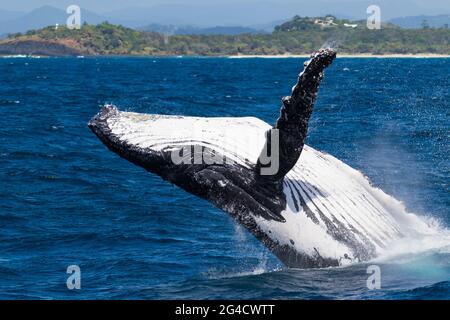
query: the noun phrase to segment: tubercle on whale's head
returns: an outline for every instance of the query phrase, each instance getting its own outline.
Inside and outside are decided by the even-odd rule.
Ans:
[[[119,111],[116,106],[108,104],[105,104],[101,109],[99,113],[98,113],[93,117],[92,117],[88,123],[88,127],[93,131],[97,133],[95,129],[100,125],[98,124],[105,122],[106,119],[115,115],[118,115]]]
[[[92,117],[88,123],[88,126],[101,141],[112,151],[118,154],[122,157],[134,163],[141,161],[133,158],[140,156],[154,159],[154,154],[151,149],[144,149],[132,144],[127,141],[122,139],[123,133],[117,133],[114,128],[114,124],[120,123],[123,118],[123,113],[115,105],[107,104],[106,103],[96,115]]]

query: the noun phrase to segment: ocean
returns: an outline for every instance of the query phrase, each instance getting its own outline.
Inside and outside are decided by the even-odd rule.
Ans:
[[[390,255],[370,262],[335,268],[300,270],[286,268],[262,245],[225,213],[210,204],[179,189],[108,151],[87,127],[87,122],[104,104],[112,103],[122,110],[151,113],[203,116],[255,116],[271,124],[278,118],[281,97],[289,94],[305,59],[154,58],[114,57],[88,57],[84,58],[0,58],[0,299],[450,299],[450,165],[449,161],[450,147],[450,58],[408,59],[339,58],[326,71],[310,125],[307,144],[331,154],[364,173],[374,185],[404,203],[407,211],[420,217],[436,230],[435,234],[408,242],[392,251]],[[80,266],[81,289],[69,290],[67,267],[71,265]],[[377,265],[381,272],[379,289],[368,289],[368,266]]]

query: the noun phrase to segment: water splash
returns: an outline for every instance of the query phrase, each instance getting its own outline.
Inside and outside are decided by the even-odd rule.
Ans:
[[[338,51],[341,45],[341,41],[335,38],[329,38],[321,45],[320,49],[331,49],[335,51]]]

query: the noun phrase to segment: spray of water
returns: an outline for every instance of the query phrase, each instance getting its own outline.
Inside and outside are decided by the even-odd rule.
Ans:
[[[341,43],[343,42],[336,38],[329,38],[321,45],[320,49],[331,49],[335,51],[338,51],[341,45]]]
[[[403,149],[399,143],[392,142],[389,136],[395,136],[395,126],[387,121],[377,137],[370,143],[371,147],[363,160],[376,174],[376,180],[389,187],[388,192],[403,200],[400,201],[379,189],[373,188],[372,193],[378,201],[384,205],[402,228],[403,237],[391,243],[376,260],[395,260],[402,256],[410,256],[431,252],[450,253],[450,231],[440,219],[427,215],[425,200],[417,196],[419,190],[428,184],[427,177],[423,176],[420,164],[415,159],[414,155]],[[409,203],[409,208],[405,205]]]

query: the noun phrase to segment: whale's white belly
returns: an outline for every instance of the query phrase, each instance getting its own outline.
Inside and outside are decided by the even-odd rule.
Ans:
[[[374,256],[394,239],[401,236],[400,228],[390,213],[384,198],[395,200],[369,184],[369,180],[359,172],[330,155],[316,150],[305,145],[298,161],[294,168],[285,176],[283,185],[287,203],[286,209],[281,213],[287,222],[278,222],[257,217],[255,219],[259,226],[273,240],[282,245],[292,246],[295,250],[311,256],[318,256],[339,260],[343,263],[356,261]],[[265,132],[272,126],[254,117],[238,118],[210,118],[171,116],[147,115],[128,112],[119,112],[116,117],[108,118],[108,125],[112,132],[121,140],[141,148],[150,148],[156,150],[175,150],[181,146],[195,144],[211,148],[243,166],[250,167],[255,164],[265,142]],[[370,252],[370,256],[361,257],[361,252]]]
[[[400,227],[383,203],[379,201],[379,197],[387,196],[382,191],[371,186],[367,178],[359,172],[332,156],[321,152],[305,145],[296,166],[287,174],[284,180],[284,191],[287,201],[286,210],[281,213],[286,220],[285,223],[257,219],[259,226],[270,234],[272,238],[281,244],[292,246],[298,251],[303,252],[310,256],[319,255],[324,258],[338,259],[342,264],[360,260],[359,253],[353,248],[370,249],[374,257],[391,242],[401,236]]]

